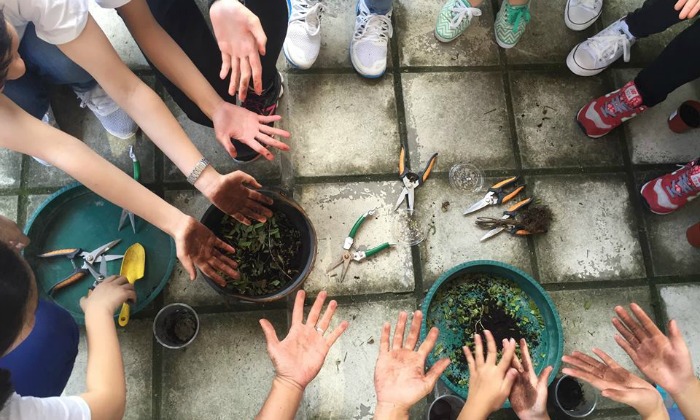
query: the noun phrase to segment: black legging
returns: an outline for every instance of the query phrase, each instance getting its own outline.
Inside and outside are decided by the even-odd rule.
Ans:
[[[182,49],[223,99],[234,104],[236,98],[228,94],[230,76],[223,80],[219,78],[221,66],[221,55],[216,41],[198,7],[194,0],[148,0],[149,6],[156,20]],[[286,35],[288,14],[286,0],[248,0],[246,5],[260,20],[267,38],[266,55],[261,57],[264,88],[272,84],[277,72],[276,65]],[[150,64],[159,80],[190,120],[212,128],[213,122],[184,93],[171,82],[149,61]]]
[[[700,20],[696,20],[693,24],[674,38],[659,55],[659,56],[640,72],[635,79],[635,83],[643,99],[644,106],[653,106],[665,100],[670,93],[682,85],[700,77]],[[637,38],[641,38],[664,31],[671,26],[680,22],[679,15],[680,11],[673,10],[677,0],[649,0],[640,8],[629,14],[625,20],[629,28],[630,33]]]

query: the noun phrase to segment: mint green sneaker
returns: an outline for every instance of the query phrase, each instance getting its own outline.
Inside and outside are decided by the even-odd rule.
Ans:
[[[469,26],[473,17],[481,16],[482,13],[480,9],[472,7],[468,0],[448,0],[442,8],[438,16],[436,25],[435,34],[436,39],[442,42],[451,42],[463,33]]]
[[[499,46],[505,49],[509,49],[516,45],[522,36],[530,19],[529,3],[519,6],[513,6],[508,3],[508,0],[504,0],[497,14],[495,25],[495,34],[496,40]]]

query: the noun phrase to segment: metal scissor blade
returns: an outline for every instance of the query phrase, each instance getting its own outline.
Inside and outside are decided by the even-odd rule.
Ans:
[[[477,211],[489,205],[489,202],[485,199],[487,198],[482,198],[482,199],[475,203],[470,206],[464,213],[464,215],[472,213]]]
[[[415,190],[414,188],[409,188],[408,191],[408,201],[409,211],[412,212],[413,212],[414,208]]]
[[[497,227],[499,228],[495,228],[486,233],[480,240],[480,242],[482,242],[496,235],[505,230],[505,227]]]
[[[405,186],[402,190],[402,191],[396,204],[394,211],[398,210],[401,205],[409,193],[408,191],[409,191]]]
[[[339,259],[330,266],[329,267],[326,271],[327,274],[334,270],[336,268],[340,265],[343,264],[344,260],[343,255],[341,255],[340,259]]]
[[[123,209],[119,220],[118,231],[121,231],[125,224],[128,213],[129,212],[125,209]]]
[[[106,244],[99,247],[93,251],[87,254],[84,258],[89,264],[95,261],[97,257],[103,254],[108,251],[122,241],[120,238],[110,242]]]
[[[133,233],[136,234],[135,219],[134,213],[130,212],[128,214],[132,229]]]

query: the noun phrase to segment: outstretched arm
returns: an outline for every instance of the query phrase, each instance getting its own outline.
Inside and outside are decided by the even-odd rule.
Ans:
[[[273,138],[276,135],[289,138],[289,132],[265,125],[268,123],[280,120],[280,116],[262,116],[224,101],[185,53],[162,27],[158,24],[145,0],[133,0],[118,9],[131,33],[146,55],[166,77],[190,98],[214,124],[217,139],[232,157],[236,157],[236,152],[230,140],[232,137],[248,145],[269,160],[273,159],[273,155],[263,145],[268,145],[285,151],[289,151],[289,146]],[[245,99],[245,92],[241,93],[241,100]]]
[[[196,275],[195,265],[208,275],[217,278],[216,270],[222,270],[233,277],[239,277],[234,270],[236,264],[224,256],[217,250],[232,251],[231,247],[218,239],[207,229],[193,218],[186,215],[160,198],[90,149],[89,147],[75,138],[43,123],[26,113],[5,96],[0,94],[0,143],[0,147],[6,148],[40,158],[62,170],[102,197],[118,206],[126,208],[163,231],[175,239],[179,258],[193,280]]]

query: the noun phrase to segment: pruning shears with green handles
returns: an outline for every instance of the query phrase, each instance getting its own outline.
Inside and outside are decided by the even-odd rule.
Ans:
[[[118,231],[121,231],[125,224],[125,223],[128,216],[134,235],[136,232],[135,218],[134,214],[126,209],[123,209],[120,218],[119,222]],[[131,158],[133,165],[133,176],[134,180],[138,182],[140,179],[140,163],[135,154],[133,150],[134,146],[130,144],[129,151],[129,157]]]
[[[370,216],[376,214],[376,209],[373,209],[366,212],[359,217],[351,229],[343,245],[343,251],[339,260],[329,267],[326,273],[330,272],[342,264],[343,266],[340,279],[341,283],[344,279],[348,270],[349,266],[352,261],[360,262],[375,255],[384,250],[389,248],[395,244],[387,242],[367,250],[358,250],[353,252],[352,249],[355,239],[354,239],[359,229],[365,220]]]

